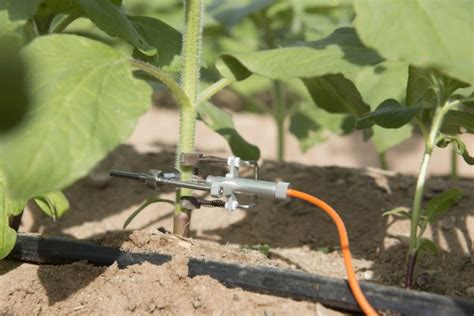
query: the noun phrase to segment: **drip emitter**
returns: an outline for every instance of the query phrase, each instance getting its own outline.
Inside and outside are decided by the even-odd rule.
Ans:
[[[188,181],[181,181],[179,171],[165,172],[153,169],[143,173],[137,173],[114,170],[110,171],[111,176],[125,178],[143,182],[149,189],[158,190],[164,187],[184,188],[209,192],[211,196],[218,199],[210,200],[188,196],[180,198],[184,208],[193,209],[198,208],[202,205],[218,207],[223,207],[230,212],[240,209],[247,209],[256,206],[258,197],[284,200],[291,197],[303,200],[321,209],[329,215],[337,226],[338,233],[349,285],[356,301],[366,315],[378,315],[367,300],[360,287],[353,269],[348,237],[343,221],[334,209],[322,200],[303,192],[291,189],[289,182],[274,182],[260,180],[257,161],[242,160],[238,157],[230,157],[226,159],[212,156],[206,156],[201,153],[188,153],[180,155],[180,162],[181,166],[193,168],[193,177]],[[208,175],[205,179],[199,176],[199,169],[205,164],[214,164],[228,167],[228,172],[223,176]],[[240,177],[240,167],[253,167],[253,178],[246,178]],[[240,195],[245,195],[253,197],[253,203],[243,204],[239,202]]]

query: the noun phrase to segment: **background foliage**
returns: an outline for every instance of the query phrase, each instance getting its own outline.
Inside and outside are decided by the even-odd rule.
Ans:
[[[473,132],[472,87],[474,80],[474,47],[462,34],[474,34],[473,1],[416,0],[394,1],[362,0],[280,0],[250,1],[213,0],[207,2],[204,31],[203,69],[201,75],[201,91],[218,82],[231,82],[228,90],[242,98],[245,110],[272,115],[280,132],[287,127],[298,139],[303,151],[324,140],[328,133],[347,134],[361,128],[364,139],[372,141],[380,155],[411,136],[414,126],[423,133],[430,153],[435,145],[445,147],[450,143],[469,164],[473,162],[467,147],[457,135]],[[35,199],[46,213],[55,217],[61,215],[68,206],[59,190],[83,176],[110,151],[130,135],[138,118],[149,107],[152,90],[176,81],[180,70],[181,33],[183,29],[181,1],[61,0],[36,0],[28,1],[0,0],[0,29],[1,45],[8,48],[0,61],[2,97],[0,147],[0,257],[4,257],[12,247],[16,235],[8,226],[8,217],[19,213],[29,199]],[[259,159],[259,150],[235,131],[231,115],[205,99],[199,109],[199,118],[228,141],[234,153],[248,159]],[[140,71],[129,61],[133,58],[147,63],[162,74],[161,83]],[[267,105],[259,96],[271,93],[274,101]],[[276,141],[280,144],[279,157],[284,158],[284,143],[280,136]],[[440,126],[433,125],[443,109]],[[16,88],[4,85],[9,77]]]

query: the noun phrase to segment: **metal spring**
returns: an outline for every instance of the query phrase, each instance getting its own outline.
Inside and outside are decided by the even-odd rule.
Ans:
[[[226,202],[222,200],[212,200],[198,199],[197,203],[198,202],[200,206],[215,207],[225,207],[225,204]]]

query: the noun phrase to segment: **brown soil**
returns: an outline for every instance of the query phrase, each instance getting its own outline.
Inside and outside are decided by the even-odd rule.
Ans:
[[[191,226],[192,239],[180,238],[161,232],[172,228],[172,205],[155,204],[148,207],[123,231],[122,224],[139,203],[154,194],[139,183],[107,177],[107,171],[113,168],[125,170],[144,171],[151,168],[171,168],[174,158],[173,149],[166,144],[147,140],[140,128],[127,144],[119,147],[87,177],[77,182],[65,191],[72,205],[72,210],[55,224],[45,217],[32,204],[25,214],[21,231],[86,238],[125,249],[146,251],[153,250],[178,256],[173,262],[160,266],[145,264],[119,270],[116,266],[100,268],[81,263],[57,267],[0,262],[0,314],[137,314],[265,314],[328,315],[332,312],[313,302],[300,302],[226,288],[209,277],[186,278],[184,258],[190,256],[250,264],[272,265],[336,277],[345,277],[335,226],[323,212],[298,201],[282,201],[260,200],[257,208],[230,214],[219,208],[204,208],[194,211]],[[356,270],[360,279],[383,284],[400,286],[404,275],[409,221],[380,215],[385,211],[398,206],[410,207],[416,178],[369,168],[352,169],[337,167],[321,167],[265,161],[261,169],[261,177],[268,180],[283,179],[292,183],[293,187],[316,195],[325,200],[339,212],[347,226]],[[440,250],[437,256],[421,255],[416,272],[416,288],[445,295],[468,297],[467,289],[474,286],[474,181],[468,177],[455,182],[433,177],[427,184],[425,200],[448,188],[457,187],[464,191],[464,197],[436,223],[429,227],[426,236],[432,238]],[[269,245],[269,256],[242,247],[263,244]],[[227,155],[217,147],[205,151],[212,154]],[[172,198],[173,192],[163,192],[163,198]],[[147,125],[145,118],[140,125]]]
[[[0,287],[0,315],[46,314],[51,315],[120,315],[145,314],[176,315],[269,315],[286,314],[309,315],[327,315],[327,309],[318,304],[307,302],[297,302],[293,300],[246,292],[240,289],[228,289],[217,281],[207,276],[187,277],[187,259],[183,256],[177,256],[171,262],[158,266],[147,263],[131,266],[122,271],[115,265],[108,268],[93,267],[85,263],[76,263],[61,267],[53,266],[33,266],[26,264],[16,267],[14,271],[5,274],[2,278],[2,287]],[[2,263],[0,273],[4,273],[11,263]]]

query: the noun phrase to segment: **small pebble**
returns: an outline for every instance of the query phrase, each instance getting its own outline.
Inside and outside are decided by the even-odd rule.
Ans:
[[[150,241],[150,235],[146,233],[138,231],[136,231],[130,235],[129,238],[135,246],[140,248],[149,243]]]
[[[301,248],[303,252],[307,252],[311,251],[311,249],[309,245],[306,244],[301,247]]]
[[[148,307],[148,311],[151,312],[152,312],[157,309],[157,307],[154,303],[150,303]]]
[[[363,273],[363,278],[366,280],[372,280],[374,277],[374,272],[372,270],[368,270]]]
[[[134,311],[136,310],[136,304],[132,303],[130,303],[127,308],[128,310],[133,312]]]
[[[188,258],[182,254],[178,254],[174,256],[173,261],[174,272],[176,276],[180,279],[183,279],[187,277],[189,272],[188,267]]]
[[[433,284],[433,280],[429,273],[425,273],[427,272],[423,273],[416,278],[416,284],[422,289],[427,290]]]
[[[469,297],[474,298],[474,286],[470,287],[469,286],[466,290],[466,293]]]
[[[194,300],[192,304],[195,309],[197,309],[201,307],[202,305],[200,300]]]

